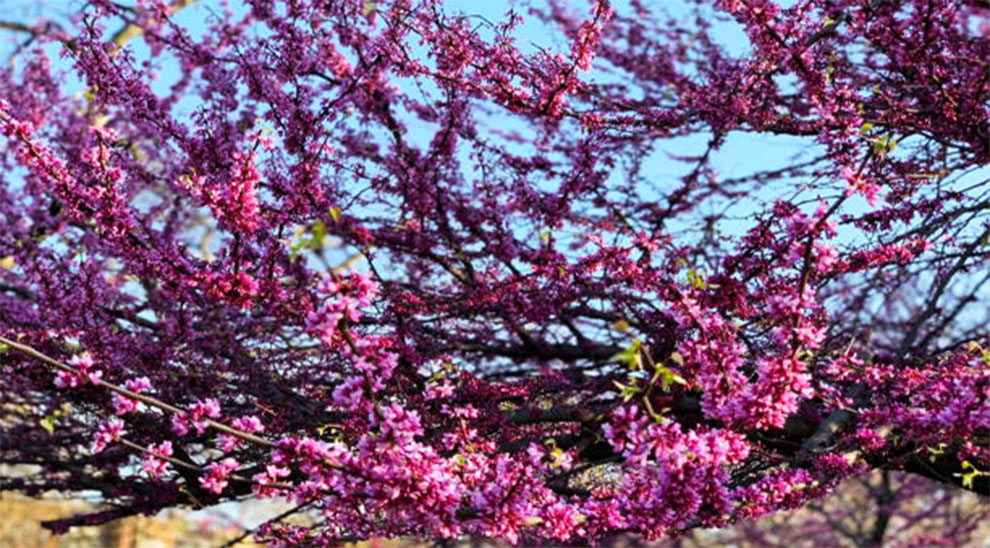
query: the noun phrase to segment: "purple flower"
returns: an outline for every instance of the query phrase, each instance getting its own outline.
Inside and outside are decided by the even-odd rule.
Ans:
[[[105,447],[111,443],[117,440],[126,433],[123,421],[115,417],[106,420],[101,423],[94,434],[92,448],[94,454],[102,452]]]
[[[149,450],[153,455],[146,455],[142,463],[142,470],[147,473],[152,477],[157,478],[161,477],[167,469],[168,465],[168,461],[155,457],[171,457],[173,453],[172,443],[168,439],[157,444],[153,444],[149,446]]]
[[[206,467],[206,472],[200,479],[200,483],[203,488],[216,494],[220,494],[225,489],[228,484],[228,479],[231,473],[238,468],[239,464],[234,458],[227,457],[221,461],[212,463]]]

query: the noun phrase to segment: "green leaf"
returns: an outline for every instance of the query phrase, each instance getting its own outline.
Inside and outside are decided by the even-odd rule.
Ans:
[[[973,480],[979,476],[990,475],[990,472],[984,472],[977,469],[972,463],[965,459],[961,464],[962,470],[970,470],[969,472],[965,472],[961,474],[953,474],[957,477],[961,477],[961,482],[963,487],[969,489],[973,489]]]
[[[948,444],[942,443],[941,442],[937,448],[930,447],[926,447],[927,451],[932,454],[929,458],[930,462],[934,463],[938,458],[944,454]]]
[[[50,415],[43,418],[39,421],[40,424],[50,435],[54,433],[54,426],[57,419],[54,415]]]
[[[612,357],[612,360],[627,365],[630,369],[637,370],[641,368],[641,358],[640,351],[642,344],[640,340],[637,337],[633,342],[631,346],[623,350]]]
[[[668,391],[672,384],[680,384],[685,385],[687,384],[686,380],[662,364],[657,364],[656,370],[651,380],[651,385],[659,379],[661,383],[661,387],[663,391]]]
[[[312,236],[309,242],[309,247],[314,250],[318,250],[322,248],[326,233],[326,226],[322,220],[315,220],[311,229]]]
[[[883,136],[871,139],[870,139],[873,143],[873,148],[876,153],[885,153],[893,151],[897,144],[898,143],[889,136]]]
[[[688,270],[688,284],[697,289],[706,289],[708,285],[705,280],[703,275],[698,273],[693,267]]]
[[[66,415],[68,410],[68,404],[63,404],[61,408],[53,412],[39,421],[40,426],[47,431],[49,435],[53,435],[55,425],[58,419]]]
[[[639,389],[635,386],[625,385],[617,381],[613,381],[614,384],[618,389],[619,387],[620,395],[623,399],[623,402],[627,402],[637,395],[639,393]]]

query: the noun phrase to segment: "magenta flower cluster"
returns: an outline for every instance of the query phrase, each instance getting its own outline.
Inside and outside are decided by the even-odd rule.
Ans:
[[[0,74],[0,349],[5,410],[1,462],[40,470],[9,484],[28,493],[98,491],[110,510],[48,524],[54,531],[172,508],[269,497],[295,508],[256,529],[254,537],[273,546],[333,546],[374,537],[492,537],[523,545],[608,543],[623,534],[648,542],[793,509],[830,493],[843,480],[871,470],[899,470],[985,494],[990,487],[990,257],[987,27],[985,3],[942,0],[689,1],[688,17],[645,2],[542,3],[498,17],[473,17],[440,0],[237,0],[210,11],[195,3],[89,0],[69,18],[2,26],[30,36]],[[742,28],[748,48],[737,52],[721,36],[727,25]],[[802,149],[802,156],[761,153],[761,142]],[[203,20],[202,29],[183,24],[186,13]]]

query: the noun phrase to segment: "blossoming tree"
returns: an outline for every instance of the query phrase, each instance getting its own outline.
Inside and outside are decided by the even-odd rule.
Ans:
[[[524,543],[600,542],[620,534],[655,539],[798,507],[866,469],[901,470],[983,493],[990,491],[990,347],[987,316],[990,245],[988,6],[978,0],[800,0],[784,7],[766,0],[697,1],[662,11],[645,2],[535,5],[494,18],[472,16],[436,0],[256,0],[204,4],[199,25],[181,23],[189,0],[88,1],[67,19],[2,22],[16,49],[0,76],[0,319],[4,464],[38,466],[4,481],[3,489],[99,494],[109,509],[46,524],[55,531],[178,506],[203,507],[250,497],[273,497],[296,505],[258,530],[257,537],[278,546],[326,546],[377,535],[440,538],[479,534]],[[728,143],[759,134],[803,145],[804,158],[749,158],[762,168],[734,178],[719,173],[715,162]],[[290,525],[282,518],[303,511],[320,517],[310,526]],[[730,47],[719,36],[731,27],[746,44]],[[656,157],[682,168],[664,175]]]

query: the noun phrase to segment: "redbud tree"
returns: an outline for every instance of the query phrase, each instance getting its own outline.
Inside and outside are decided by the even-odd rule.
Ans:
[[[106,509],[45,524],[54,531],[167,509],[262,497],[289,502],[293,508],[260,527],[256,537],[277,546],[327,546],[374,536],[438,539],[475,535],[526,544],[607,542],[619,534],[652,540],[795,508],[825,495],[841,481],[872,469],[905,471],[987,495],[990,490],[990,181],[988,5],[978,0],[729,0],[665,3],[555,2],[507,7],[495,18],[436,0],[250,0],[223,2],[90,0],[34,20],[2,22],[12,52],[0,74],[0,334],[2,345],[3,464],[6,490],[97,495]],[[797,143],[803,156],[748,153],[751,173],[725,174],[718,163],[727,147],[760,138]],[[283,519],[303,511],[314,518],[305,526]]]

